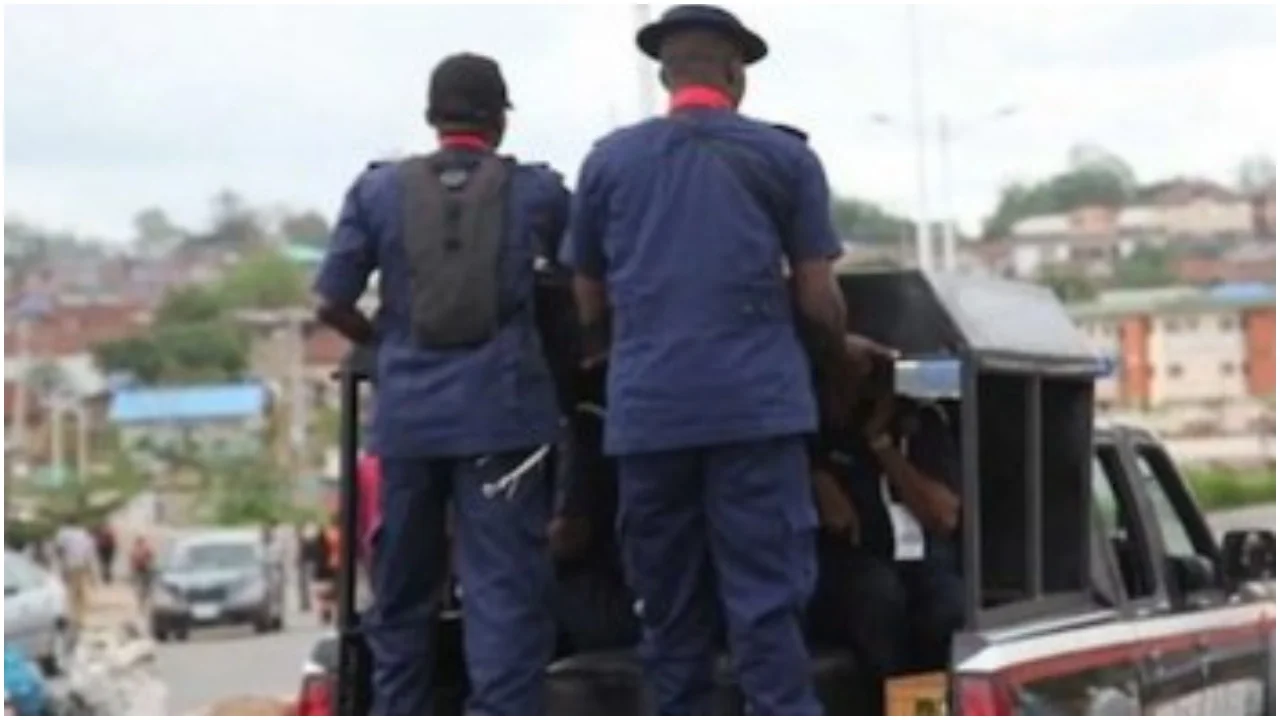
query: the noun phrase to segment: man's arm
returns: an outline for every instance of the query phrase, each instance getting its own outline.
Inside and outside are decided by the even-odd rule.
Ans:
[[[910,512],[931,531],[944,534],[953,532],[959,524],[960,504],[958,496],[952,489],[955,480],[953,470],[957,459],[945,425],[930,412],[925,410],[921,417],[921,424],[911,438],[910,458],[904,456],[888,434],[880,432],[869,438],[868,442],[889,479],[890,483]]]
[[[797,200],[789,237],[783,239],[791,274],[791,292],[799,316],[800,330],[812,357],[824,376],[829,378],[838,376],[844,364],[844,335],[847,327],[846,306],[834,274],[834,262],[843,251],[830,219],[830,194],[824,170],[816,156],[805,147],[799,170]]]
[[[572,222],[568,241],[562,254],[563,263],[575,271],[572,285],[582,336],[582,354],[584,367],[601,363],[607,354],[610,338],[610,320],[607,290],[604,280],[606,270],[603,244],[607,198],[602,183],[600,158],[593,152],[584,162],[573,203]]]
[[[368,175],[362,175],[348,191],[327,251],[314,283],[315,315],[320,322],[332,328],[357,345],[369,344],[374,339],[374,330],[370,320],[355,306],[367,285],[368,279],[376,264],[376,248],[361,207],[362,182]]]

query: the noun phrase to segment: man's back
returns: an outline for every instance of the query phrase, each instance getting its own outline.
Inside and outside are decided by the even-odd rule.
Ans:
[[[64,526],[57,531],[55,541],[62,566],[66,569],[85,569],[91,567],[94,560],[95,544],[93,538],[84,528],[77,526]]]
[[[791,254],[792,216],[786,205],[810,183],[817,162],[801,141],[770,126],[726,110],[696,109],[632,126],[602,140],[585,162],[574,221],[576,266],[606,281],[614,314],[613,357],[609,381],[609,451],[638,452],[738,441],[813,431],[817,420],[805,358],[796,330],[784,267]],[[581,247],[579,232],[603,237],[602,248]],[[781,209],[768,204],[778,194]]]
[[[332,250],[316,284],[323,295],[349,296],[351,280],[346,265],[354,258],[369,272],[380,271],[377,329],[378,412],[373,422],[384,456],[462,456],[548,443],[554,436],[557,422],[552,382],[532,318],[533,272],[536,257],[556,252],[567,209],[567,195],[556,174],[545,167],[522,165],[513,168],[498,270],[504,323],[490,340],[470,347],[438,349],[425,347],[414,338],[412,314],[413,279],[405,244],[404,195],[397,164],[384,164],[367,170],[352,189],[333,243],[352,245],[345,258]],[[463,149],[451,152],[464,159],[481,153]]]

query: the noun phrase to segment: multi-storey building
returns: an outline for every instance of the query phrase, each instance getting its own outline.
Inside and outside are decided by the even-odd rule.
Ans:
[[[1275,397],[1275,286],[1260,284],[1222,286],[1209,290],[1184,288],[1106,293],[1093,303],[1072,307],[1072,313],[1081,329],[1101,351],[1116,360],[1114,375],[1098,383],[1097,400],[1104,407],[1147,409]]]

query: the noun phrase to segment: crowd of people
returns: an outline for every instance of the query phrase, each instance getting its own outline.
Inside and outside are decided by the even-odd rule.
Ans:
[[[596,143],[584,162],[572,197],[554,169],[499,155],[511,104],[501,69],[488,57],[466,53],[444,59],[430,77],[425,118],[440,140],[431,154],[367,167],[349,189],[315,285],[319,318],[357,344],[376,348],[376,412],[370,429],[379,500],[360,528],[373,601],[362,621],[373,657],[374,714],[432,715],[433,638],[445,580],[455,574],[462,591],[470,713],[540,715],[545,667],[557,652],[637,646],[659,713],[702,714],[710,707],[715,656],[727,647],[750,714],[810,715],[822,712],[810,672],[810,648],[820,641],[846,645],[868,666],[870,698],[889,674],[940,664],[962,611],[954,536],[960,511],[949,409],[893,396],[890,350],[846,333],[846,311],[832,265],[840,254],[823,166],[801,132],[738,114],[746,88],[746,68],[767,56],[766,42],[726,11],[710,6],[675,6],[635,38],[640,51],[657,61],[670,99],[668,113],[613,132]],[[539,282],[570,276],[575,317],[567,321],[538,299]],[[370,319],[356,305],[373,271],[380,273],[378,315]]]

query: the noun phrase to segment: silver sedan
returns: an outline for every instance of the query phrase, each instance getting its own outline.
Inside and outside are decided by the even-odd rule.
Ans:
[[[4,554],[4,640],[6,644],[20,644],[28,657],[37,659],[46,673],[55,674],[64,668],[71,646],[72,634],[68,619],[67,592],[61,580],[55,575],[40,567],[23,554],[7,550]]]

